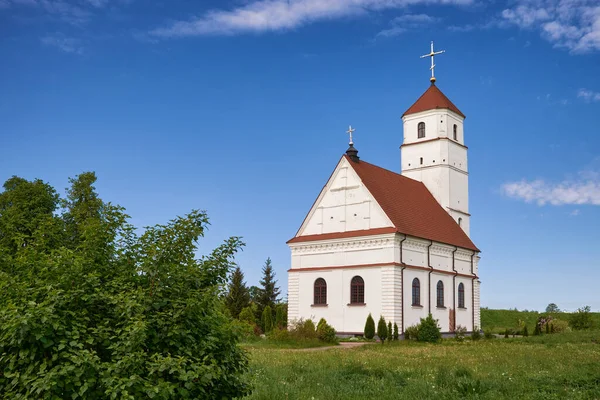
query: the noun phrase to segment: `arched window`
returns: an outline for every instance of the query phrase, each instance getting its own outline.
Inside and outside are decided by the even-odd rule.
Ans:
[[[423,157],[421,157],[420,160],[420,165],[423,165]]]
[[[459,226],[462,226],[462,218],[460,217],[459,216],[458,221]]]
[[[455,123],[453,126],[453,137],[455,141],[459,140],[457,138],[457,126]]]
[[[459,283],[458,288],[458,307],[461,308],[465,308],[465,298],[464,287],[463,283]]]
[[[315,281],[314,286],[314,304],[317,305],[326,305],[327,303],[327,286],[326,282],[323,278],[319,278]]]
[[[412,305],[415,306],[419,306],[420,304],[420,282],[418,278],[414,278],[412,282]]]
[[[364,280],[359,276],[354,276],[351,281],[351,304],[364,304]]]
[[[444,307],[444,286],[442,281],[440,279],[437,284],[437,307]]]
[[[418,138],[424,138],[425,136],[425,124],[424,122],[420,122],[419,124],[418,122]]]

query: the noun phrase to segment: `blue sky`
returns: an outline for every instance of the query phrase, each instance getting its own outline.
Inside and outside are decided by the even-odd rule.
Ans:
[[[264,1],[18,0],[0,0],[0,181],[15,175],[46,180],[62,192],[69,177],[90,169],[97,172],[101,197],[125,206],[138,227],[162,222],[195,208],[208,210],[212,225],[200,247],[204,253],[231,235],[243,236],[248,246],[238,258],[250,284],[257,284],[265,258],[272,258],[280,284],[286,291],[290,254],[285,242],[293,236],[347,145],[347,125],[356,126],[355,142],[362,159],[399,172],[403,112],[428,88],[429,62],[418,57],[428,52],[430,39],[448,52],[436,59],[438,86],[466,114],[465,135],[469,147],[471,234],[481,250],[482,305],[496,308],[543,309],[551,301],[568,310],[588,304],[600,311],[600,249],[598,228],[600,217],[600,8],[593,0],[525,0],[484,2],[475,0],[278,0]]]

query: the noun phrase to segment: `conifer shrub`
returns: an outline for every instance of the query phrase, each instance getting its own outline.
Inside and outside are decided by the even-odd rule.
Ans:
[[[545,328],[546,334],[550,334],[551,332],[550,325],[551,325],[549,322],[545,324]]]
[[[419,325],[415,325],[406,328],[404,334],[404,338],[407,340],[417,340],[418,336]]]
[[[387,340],[390,341],[393,339],[393,334],[392,325],[391,321],[389,321],[387,327]]]
[[[324,342],[329,343],[337,343],[336,332],[334,328],[326,322],[327,321],[322,317],[317,326],[316,330],[318,339]]]
[[[239,319],[240,321],[244,321],[255,325],[256,323],[255,312],[254,308],[256,308],[256,306],[255,305],[243,308],[239,315]]]
[[[283,303],[282,304],[278,304],[276,307],[276,311],[275,326],[279,328],[283,328],[287,326],[287,304]]]
[[[431,313],[425,318],[421,318],[420,323],[418,329],[418,334],[417,339],[418,341],[434,343],[441,341],[441,331],[437,321],[432,317]]]
[[[393,328],[393,339],[394,341],[398,341],[399,339],[399,333],[397,323],[394,323]]]
[[[475,326],[473,331],[471,335],[471,339],[474,341],[477,341],[481,339],[481,332],[479,328],[479,327]],[[491,336],[491,338],[493,338],[493,334],[491,334],[491,330],[487,332],[489,332]]]
[[[375,324],[374,320],[371,315],[370,313],[367,318],[364,330],[364,335],[366,339],[373,339],[375,335]]]
[[[528,330],[527,326],[524,326],[522,331],[522,335],[525,337],[528,337],[529,336],[528,331]]]
[[[507,329],[509,328],[505,329],[504,338],[508,338],[509,336],[509,329]]]
[[[383,316],[380,316],[377,329],[377,335],[381,341],[383,345],[388,335],[387,325]]]
[[[539,324],[537,323],[536,322],[533,334],[534,336],[538,336],[542,334],[542,332]]]
[[[487,329],[485,329],[483,335],[484,339],[488,340],[493,339],[497,338],[496,337],[494,333],[493,329],[489,328]],[[480,332],[479,334],[478,332],[479,336],[481,336]],[[473,339],[476,340],[478,339]]]
[[[265,333],[265,334],[270,332],[273,328],[272,313],[271,307],[270,306],[266,306],[263,311],[262,316],[262,328]]]

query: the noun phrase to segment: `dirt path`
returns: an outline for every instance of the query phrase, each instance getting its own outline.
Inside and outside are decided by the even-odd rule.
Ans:
[[[334,346],[320,347],[300,349],[295,349],[292,351],[302,351],[306,352],[315,351],[321,351],[333,349],[349,349],[359,347],[366,345],[373,344],[373,342],[341,342],[339,346]]]

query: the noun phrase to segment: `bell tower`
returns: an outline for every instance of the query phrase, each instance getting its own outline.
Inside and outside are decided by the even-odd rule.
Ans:
[[[468,206],[468,175],[467,150],[464,139],[464,123],[465,115],[447,98],[435,84],[433,56],[443,52],[434,52],[432,42],[431,53],[422,57],[432,57],[432,69],[431,85],[423,94],[402,116],[404,135],[401,150],[401,167],[402,175],[423,182],[435,198],[469,236],[470,232],[470,216]]]

